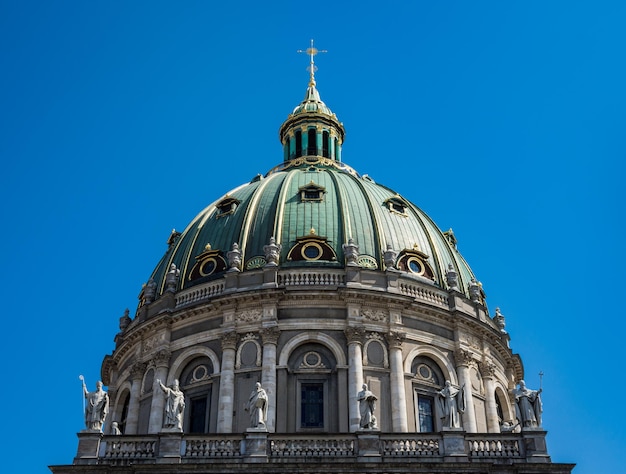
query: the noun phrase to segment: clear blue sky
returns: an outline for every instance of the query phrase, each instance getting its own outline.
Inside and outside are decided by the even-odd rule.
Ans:
[[[460,249],[483,284],[491,312],[499,305],[507,319],[512,349],[523,357],[528,385],[537,389],[540,371],[544,371],[544,422],[553,461],[578,463],[575,474],[622,473],[626,438],[621,397],[626,390],[623,342],[625,328],[624,174],[626,111],[626,1],[474,1],[307,2],[19,1],[0,0],[0,187],[4,342],[1,346],[3,429],[10,442],[2,451],[22,464],[7,471],[47,473],[46,464],[70,464],[77,448],[76,432],[83,428],[79,373],[94,387],[104,355],[112,352],[119,318],[127,306],[134,312],[140,287],[164,252],[169,231],[182,228],[209,202],[283,160],[277,128],[303,96],[307,83],[307,58],[295,52],[308,46],[310,38],[329,53],[317,57],[319,91],[347,129],[343,161],[402,194],[427,212],[442,229],[454,228]]]

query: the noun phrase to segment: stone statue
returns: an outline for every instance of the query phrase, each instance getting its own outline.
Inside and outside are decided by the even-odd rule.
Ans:
[[[229,269],[228,271],[232,272],[236,272],[240,271],[241,261],[241,251],[237,243],[233,243],[231,250],[227,254]]]
[[[510,433],[514,432],[517,427],[520,424],[515,422],[509,421],[504,421],[500,426],[500,432],[503,433]]]
[[[96,385],[96,391],[92,392],[88,391],[83,380],[83,392],[86,400],[85,413],[85,417],[86,429],[89,431],[95,431],[102,432],[102,427],[109,409],[109,400],[108,393],[103,390],[103,385],[101,381],[98,381]]]
[[[185,406],[185,400],[183,392],[179,388],[179,382],[175,379],[171,387],[168,387],[162,384],[161,380],[157,380],[157,382],[164,393],[166,398],[165,413],[165,417],[163,423],[163,429],[182,432],[182,425]]]
[[[180,275],[180,271],[173,262],[170,267],[170,271],[166,275],[166,292],[175,292],[178,282]]]
[[[393,250],[392,244],[387,244],[387,248],[385,252],[384,250],[383,257],[384,263],[387,270],[396,270],[395,264],[396,265],[397,252]]]
[[[500,329],[501,333],[506,334],[507,332],[505,329],[505,318],[503,314],[501,312],[499,307],[497,307],[495,311],[494,321],[497,327]]]
[[[266,425],[268,404],[268,397],[266,391],[262,388],[261,383],[257,382],[249,397],[248,403],[246,409],[250,415],[250,428],[265,429]]]
[[[111,427],[111,435],[122,435],[122,433],[120,429],[119,428],[119,424],[116,422],[112,422]]]
[[[349,237],[348,243],[341,245],[344,252],[346,260],[346,266],[359,266],[357,260],[359,255],[358,250],[359,250],[359,246],[355,244],[353,239]]]
[[[263,248],[265,253],[266,265],[264,266],[277,266],[278,264],[279,254],[281,250],[282,246],[280,244],[276,244],[275,238],[276,237],[272,236],[268,245],[265,245]]]
[[[453,264],[449,262],[448,266],[448,270],[446,272],[446,278],[447,284],[450,290],[452,290],[459,291],[458,280],[458,275],[454,268]]]
[[[437,392],[438,396],[437,401],[442,422],[442,426],[445,428],[461,428],[461,423],[460,416],[465,410],[464,388],[462,387],[459,389],[452,386],[450,381],[446,381],[443,389]]]
[[[377,429],[377,421],[374,414],[377,398],[368,388],[367,384],[362,384],[362,390],[357,395],[357,399],[359,403],[360,421],[360,429]]]
[[[525,384],[524,380],[519,380],[519,388],[512,391],[515,398],[516,406],[516,416],[518,421],[522,428],[536,428],[541,426],[542,404],[540,395],[543,389],[535,390],[528,389]]]

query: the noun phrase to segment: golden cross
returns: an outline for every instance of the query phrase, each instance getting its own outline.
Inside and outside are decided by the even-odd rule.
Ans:
[[[314,63],[314,56],[320,53],[326,53],[328,50],[319,50],[314,47],[314,41],[315,40],[311,39],[310,47],[305,50],[298,50],[297,53],[304,53],[310,56],[310,64],[308,69],[310,73],[310,79],[309,86],[313,87],[316,85],[315,81],[314,74],[317,69]]]

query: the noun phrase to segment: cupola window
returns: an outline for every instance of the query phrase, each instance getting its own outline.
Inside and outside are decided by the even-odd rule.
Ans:
[[[317,137],[316,130],[312,128],[308,130],[308,133],[307,155],[317,155],[317,148],[316,139]]]
[[[240,201],[234,198],[230,197],[226,197],[221,201],[217,204],[217,211],[216,218],[224,217],[230,214],[234,213],[237,207],[240,203]]]
[[[406,202],[401,198],[399,196],[395,196],[384,201],[384,203],[387,207],[390,212],[404,216],[408,216],[407,215],[406,211],[408,206]]]
[[[298,129],[295,133],[295,156],[296,158],[302,156],[302,132]]]
[[[287,257],[287,261],[336,261],[337,259],[336,254],[332,247],[327,243],[327,238],[315,235],[315,230],[311,229],[310,235],[297,238],[297,242],[290,250]]]
[[[301,202],[322,202],[325,192],[325,188],[311,181],[310,183],[306,185],[299,188],[300,198]]]
[[[397,268],[402,271],[427,278],[434,281],[434,274],[432,269],[427,261],[428,255],[420,251],[416,243],[413,249],[404,249],[399,255],[397,261]]]
[[[330,138],[329,133],[328,131],[324,131],[322,135],[322,153],[323,157],[330,157],[329,151],[330,147]]]

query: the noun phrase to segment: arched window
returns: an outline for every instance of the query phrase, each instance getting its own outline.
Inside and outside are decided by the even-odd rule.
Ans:
[[[125,397],[123,402],[121,414],[118,423],[118,427],[122,433],[122,434],[126,434],[126,425],[128,414],[130,399],[130,393],[127,393]]]
[[[211,414],[212,382],[213,365],[208,357],[198,357],[189,363],[181,373],[180,381],[181,389],[184,393],[186,402],[185,417],[183,428],[186,433],[209,433]]]
[[[317,137],[316,129],[312,128],[308,130],[308,136],[307,155],[317,155],[317,145],[316,141]]]
[[[413,389],[416,432],[437,432],[440,428],[440,424],[435,401],[437,396],[437,392],[443,387],[445,382],[442,371],[436,363],[428,357],[418,356],[413,360],[411,372],[414,374],[413,383]]]

